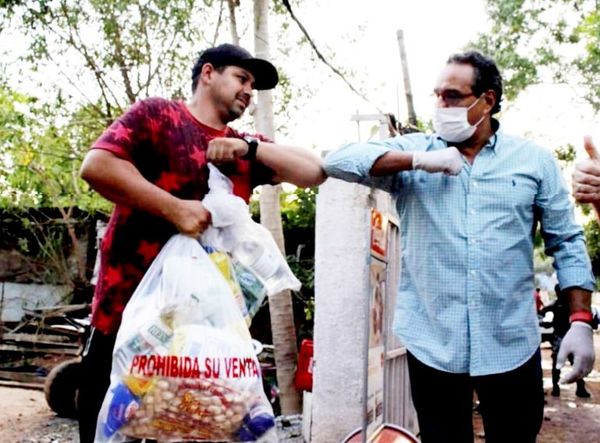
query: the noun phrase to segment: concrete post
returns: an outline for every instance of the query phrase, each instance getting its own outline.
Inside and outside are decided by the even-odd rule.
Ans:
[[[367,187],[347,183],[334,179],[329,179],[320,187],[317,202],[315,269],[315,296],[314,359],[311,442],[338,442],[352,430],[361,426],[364,382],[364,369],[365,331],[367,319],[365,305],[369,281],[367,261],[368,257],[369,231],[368,195],[370,191]]]
[[[370,208],[374,206],[385,212],[390,210],[390,199],[388,194],[359,185],[347,183],[334,179],[329,179],[320,187],[317,202],[315,266],[315,291],[314,366],[313,381],[311,442],[338,442],[350,432],[362,425],[366,353],[366,333],[368,326],[367,307],[370,284],[369,276]]]

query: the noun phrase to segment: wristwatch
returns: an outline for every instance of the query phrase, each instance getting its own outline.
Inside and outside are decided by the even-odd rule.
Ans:
[[[256,155],[257,149],[259,142],[259,140],[253,137],[249,136],[246,136],[242,139],[248,144],[248,148],[247,153],[240,157],[241,159],[248,160],[254,160],[256,159]]]

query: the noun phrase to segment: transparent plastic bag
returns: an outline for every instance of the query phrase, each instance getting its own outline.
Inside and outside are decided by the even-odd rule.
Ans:
[[[230,253],[233,259],[235,269],[245,294],[249,289],[253,299],[264,298],[264,294],[271,296],[286,289],[299,290],[301,285],[299,281],[292,272],[268,230],[251,219],[247,206],[243,200],[232,193],[232,182],[213,165],[209,163],[209,191],[203,200],[204,205],[212,214],[212,225],[202,234],[202,243],[218,250]],[[248,274],[253,274],[255,281],[249,282],[252,280]],[[263,289],[258,288],[263,285]]]
[[[256,311],[249,312],[249,308],[253,306],[247,304],[249,300],[239,282],[236,269],[231,258],[227,253],[220,251],[216,251],[209,247],[205,247],[209,253],[209,256],[215,264],[229,285],[240,310],[248,326],[250,326],[252,318]]]
[[[231,291],[230,285],[196,239],[175,234],[163,248],[143,278],[124,311],[114,350],[110,386],[99,415],[95,441],[99,443],[117,443],[139,438],[148,438],[164,442],[187,441],[261,441],[268,435],[274,433],[274,418],[272,409],[263,390],[259,363],[256,357],[248,329]]]

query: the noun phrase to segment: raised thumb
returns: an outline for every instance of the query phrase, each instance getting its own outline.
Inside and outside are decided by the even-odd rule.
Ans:
[[[596,160],[600,160],[600,155],[596,149],[592,140],[592,136],[587,135],[585,136],[584,137],[584,148],[588,154],[591,159]]]

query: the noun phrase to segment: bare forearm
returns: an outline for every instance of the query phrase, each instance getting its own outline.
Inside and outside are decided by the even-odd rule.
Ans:
[[[292,146],[284,146],[272,143],[260,142],[257,151],[257,159],[270,168],[275,171],[275,181],[280,182],[288,182],[300,187],[309,187],[318,185],[324,182],[326,178],[322,161],[317,155],[308,149]]]
[[[566,289],[566,294],[568,298],[569,302],[570,311],[571,313],[583,311],[591,312],[591,292],[587,290],[575,287]]]
[[[80,173],[82,178],[89,183],[92,188],[112,202],[129,206],[168,220],[176,210],[178,199],[145,179],[133,164],[125,160],[121,159],[106,151],[96,149],[89,152],[82,165]]]
[[[383,176],[393,174],[402,171],[412,170],[412,164],[413,154],[409,152],[403,152],[389,151],[376,160],[371,168],[370,173],[373,176]]]

